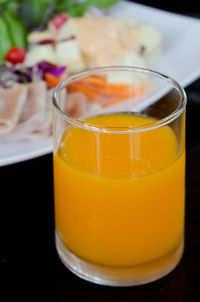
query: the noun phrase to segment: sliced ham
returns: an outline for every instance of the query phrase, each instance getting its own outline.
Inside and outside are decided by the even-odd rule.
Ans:
[[[52,134],[52,109],[51,102],[53,91],[53,89],[48,89],[46,83],[43,81],[39,81],[28,84],[19,85],[12,88],[5,89],[0,91],[0,128],[1,140],[30,140],[41,139],[45,136],[48,136]],[[67,114],[74,118],[79,118],[84,117],[87,113],[89,108],[89,104],[85,95],[80,92],[72,92],[67,94],[65,88],[62,95],[63,103],[61,106]]]
[[[47,130],[48,128],[48,134],[52,134],[52,101],[53,91],[54,89],[52,88],[47,91],[47,95],[45,108],[44,119],[44,123]]]
[[[0,134],[5,134],[10,132],[14,129],[18,122],[24,105],[26,101],[27,93],[27,87],[24,85],[18,85],[11,88],[0,90]]]
[[[15,134],[26,136],[35,135],[37,136],[42,135],[42,136],[50,134],[51,128],[51,105],[50,94],[52,93],[51,89],[49,92],[47,89],[46,83],[43,81],[38,81],[27,85],[27,89],[28,91],[27,95],[27,99],[23,109],[21,113],[19,121],[17,125],[14,130]]]
[[[0,91],[0,129],[1,139],[8,140],[16,140],[21,139],[30,140],[42,138],[51,134],[52,132],[51,128],[52,122],[51,102],[52,94],[52,89],[48,89],[46,83],[43,81],[39,81],[28,84],[18,85],[12,88],[4,89]]]
[[[83,93],[79,92],[72,92],[68,94],[67,94],[66,98],[65,111],[68,115],[74,118],[80,118],[84,116],[87,112],[89,105],[86,97]]]

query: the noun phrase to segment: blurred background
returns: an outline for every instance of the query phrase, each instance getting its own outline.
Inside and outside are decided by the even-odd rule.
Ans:
[[[200,8],[198,8],[198,2],[194,0],[186,1],[171,1],[171,2],[166,0],[160,1],[162,0],[140,0],[138,1],[132,1],[130,2],[135,2],[146,5],[152,6],[157,8],[166,10],[174,12],[179,12],[185,14],[196,16],[200,15]]]

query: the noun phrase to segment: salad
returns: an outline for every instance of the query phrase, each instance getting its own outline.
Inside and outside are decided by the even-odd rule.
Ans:
[[[161,52],[161,38],[156,29],[149,25],[139,24],[134,19],[109,17],[105,10],[118,1],[114,0],[105,0],[99,1],[93,0],[83,1],[41,0],[37,2],[33,0],[25,1],[16,1],[0,0],[0,98],[0,132],[1,138],[20,139],[30,139],[51,135],[51,98],[54,87],[63,79],[75,73],[94,67],[117,65],[123,65],[145,67]],[[107,78],[90,78],[87,82],[81,83],[86,93],[84,97],[77,86],[68,87],[68,104],[65,109],[69,113],[78,118],[82,115],[85,106],[93,106],[96,102],[94,90],[98,91],[99,87],[110,85],[113,96],[103,94],[96,103],[103,108],[123,100],[126,96],[127,86],[135,79],[118,77],[108,74]],[[143,89],[146,84],[143,79],[138,78],[137,81]],[[122,95],[119,96],[119,90]]]

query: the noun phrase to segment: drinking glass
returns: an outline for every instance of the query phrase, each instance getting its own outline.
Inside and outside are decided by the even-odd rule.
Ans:
[[[54,173],[55,227],[56,246],[59,257],[66,267],[81,278],[99,284],[114,286],[129,286],[147,283],[161,278],[174,269],[182,257],[184,246],[185,173],[185,119],[186,97],[184,90],[175,80],[163,74],[150,70],[138,68],[118,66],[93,69],[74,75],[64,80],[56,87],[53,97],[53,131],[54,149],[53,153]]]

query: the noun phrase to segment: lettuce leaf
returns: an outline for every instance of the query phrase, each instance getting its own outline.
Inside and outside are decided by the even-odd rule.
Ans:
[[[62,12],[66,12],[70,15],[74,17],[83,16],[87,9],[94,6],[106,9],[110,8],[113,5],[119,1],[117,0],[27,0],[20,0],[22,1],[19,7],[19,11],[18,12],[20,17],[26,25],[28,29],[44,28],[50,19],[56,15]],[[7,1],[5,0],[0,0],[1,1]]]
[[[19,7],[18,13],[20,17],[21,18],[28,29],[43,28],[46,24],[51,17],[52,19],[52,17],[55,12],[55,4],[56,0],[22,0],[22,2],[20,6]]]
[[[26,36],[27,36],[27,32],[25,27],[21,20],[12,13],[13,12],[8,10],[3,14],[4,20],[5,24],[6,23],[8,31],[9,31],[11,41],[13,46],[18,46],[25,49],[27,45]]]
[[[108,9],[113,5],[119,1],[117,0],[87,0],[83,1],[67,0],[69,1],[63,0],[59,0],[61,1],[57,1],[57,8],[58,12],[67,11],[69,14],[70,15],[74,17],[83,16],[86,11],[91,7],[99,7],[104,9]]]
[[[12,43],[9,31],[8,30],[7,26],[3,18],[0,18],[0,61],[3,61],[4,59],[4,57],[7,51],[12,47]]]
[[[6,10],[8,10],[14,13],[16,13],[17,10],[19,6],[20,0],[0,0],[0,16],[2,16],[2,13]]]

